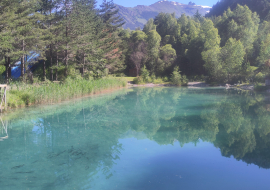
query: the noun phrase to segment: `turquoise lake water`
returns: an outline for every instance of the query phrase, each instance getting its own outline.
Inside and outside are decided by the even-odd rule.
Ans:
[[[3,118],[0,122],[0,189],[8,190],[35,189],[47,190],[78,189],[109,190],[202,190],[228,190],[270,189],[270,106],[269,95],[218,88],[193,89],[185,88],[139,88],[125,89],[99,96],[74,100],[54,105],[32,107],[18,110],[16,115],[9,114],[9,119]]]

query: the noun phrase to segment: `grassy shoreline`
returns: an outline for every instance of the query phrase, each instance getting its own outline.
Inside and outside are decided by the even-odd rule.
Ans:
[[[59,83],[54,83],[48,81],[42,84],[34,84],[14,83],[9,86],[9,90],[7,92],[7,109],[4,111],[10,110],[16,108],[27,107],[25,106],[44,104],[51,104],[58,103],[63,101],[92,95],[97,94],[109,92],[116,89],[127,86],[129,82],[131,82],[134,77],[126,77],[122,78],[118,77],[109,77],[96,80],[74,79],[68,79],[63,82]],[[139,85],[133,84],[129,84],[130,87],[149,86],[176,86],[168,83],[156,84],[145,84]]]
[[[120,78],[113,78],[103,78],[98,80],[72,79],[68,79],[62,83],[56,83],[48,82],[43,84],[35,85],[26,84],[18,83],[12,84],[9,89],[7,95],[7,109],[24,107],[26,106],[40,104],[49,104],[56,103],[67,100],[95,94],[106,91],[110,91],[110,90],[127,86],[126,81]]]
[[[109,90],[102,91],[99,93],[71,99],[51,104],[36,104],[29,106],[22,107],[10,109],[6,111],[1,114],[1,118],[5,121],[7,120],[9,121],[14,120],[25,120],[26,118],[30,120],[35,119],[42,116],[50,117],[54,117],[55,114],[60,114],[64,112],[74,112],[74,107],[76,111],[81,110],[82,107],[86,109],[91,107],[94,105],[98,105],[98,106],[106,104],[109,101],[114,99],[119,96],[125,95],[129,92],[134,91],[132,90],[133,89],[120,87],[121,88],[116,88]]]

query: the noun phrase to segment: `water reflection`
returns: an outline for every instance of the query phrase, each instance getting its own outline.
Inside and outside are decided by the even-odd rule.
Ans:
[[[54,107],[52,106],[41,110],[37,108],[20,114],[19,118],[7,120],[9,128],[3,123],[0,134],[0,139],[8,135],[10,139],[0,142],[0,182],[2,187],[10,189],[17,189],[21,184],[29,188],[42,187],[42,189],[70,189],[90,189],[97,178],[109,179],[114,175],[111,169],[124,150],[118,139],[132,137],[136,134],[136,138],[141,139],[146,138],[154,141],[161,145],[173,144],[178,141],[181,146],[191,142],[196,145],[200,140],[210,142],[221,151],[222,156],[231,157],[264,168],[270,168],[270,124],[269,109],[263,95],[250,92],[241,92],[233,90],[217,89],[158,88],[138,88],[128,92],[124,91],[98,98],[84,99]]]
[[[2,141],[6,139],[8,139],[8,130],[7,132],[8,128],[8,123],[7,119],[4,123],[1,117],[0,118],[0,125],[1,127],[0,128],[1,132],[0,141]]]

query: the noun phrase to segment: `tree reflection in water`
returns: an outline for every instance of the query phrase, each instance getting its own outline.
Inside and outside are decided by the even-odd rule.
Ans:
[[[128,136],[132,136],[132,131],[141,132],[136,134],[143,134],[141,138],[147,138],[155,141],[161,145],[173,144],[177,140],[181,146],[191,142],[195,144],[201,140],[212,143],[221,150],[222,155],[228,157],[232,156],[249,164],[253,163],[264,168],[270,168],[270,117],[268,108],[263,95],[250,92],[220,89],[158,88],[137,88],[127,91],[126,90],[97,98],[83,99],[70,103],[39,109],[27,110],[22,118],[9,119],[7,132],[11,138],[0,142],[1,153],[0,158],[1,163],[0,180],[4,187],[15,187],[18,182],[27,183],[28,187],[35,187],[39,185],[48,189],[67,183],[69,187],[81,187],[90,188],[90,184],[100,173],[108,179],[113,175],[111,168],[119,158],[123,149],[118,139]],[[83,184],[77,184],[76,177],[85,178],[80,180]]]

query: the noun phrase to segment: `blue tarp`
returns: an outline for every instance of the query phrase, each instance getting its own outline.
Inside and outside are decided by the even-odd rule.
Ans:
[[[38,61],[38,57],[41,55],[35,52],[30,52],[30,55],[29,55],[25,57],[25,61],[29,63],[28,68],[29,69],[31,70],[34,65],[34,63]],[[18,61],[14,64],[15,66],[11,68],[11,77],[14,78],[19,78],[21,75],[21,61]]]

